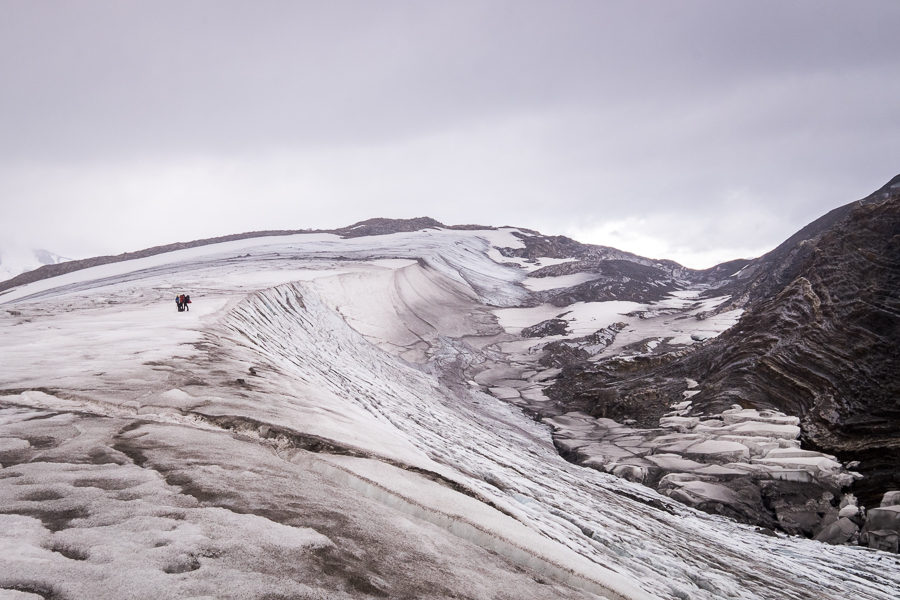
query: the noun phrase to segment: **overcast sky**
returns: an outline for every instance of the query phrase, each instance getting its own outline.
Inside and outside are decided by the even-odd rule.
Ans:
[[[512,224],[703,267],[732,258],[760,255],[830,208],[866,196],[900,171],[900,1],[545,1],[185,1],[0,1],[0,247],[27,244],[78,258],[249,230],[339,227],[370,217],[432,216],[446,223]]]

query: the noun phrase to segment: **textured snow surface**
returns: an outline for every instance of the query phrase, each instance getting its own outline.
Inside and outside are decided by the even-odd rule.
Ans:
[[[0,299],[0,585],[10,597],[109,598],[209,597],[244,598],[468,597],[473,598],[894,598],[900,577],[896,556],[758,533],[754,529],[686,508],[642,486],[564,461],[553,446],[548,428],[467,381],[481,363],[499,360],[519,321],[506,321],[528,297],[521,285],[527,270],[495,261],[496,248],[521,243],[510,231],[429,231],[343,240],[319,235],[244,240],[91,269],[17,288]],[[601,327],[627,307],[585,305],[570,308],[577,327]],[[184,290],[195,300],[189,313],[176,313],[172,296]],[[713,495],[720,490],[697,488],[690,493]]]

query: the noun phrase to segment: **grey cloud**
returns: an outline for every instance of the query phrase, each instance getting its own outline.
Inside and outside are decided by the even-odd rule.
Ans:
[[[560,234],[582,224],[657,214],[706,225],[671,232],[671,245],[717,245],[722,251],[770,245],[833,206],[866,194],[896,173],[900,146],[900,5],[896,2],[709,2],[310,2],[0,3],[0,175],[0,208],[8,217],[1,229],[63,235],[60,215],[123,214],[119,236],[84,225],[84,235],[117,251],[139,240],[133,215],[161,242],[248,228],[239,210],[255,189],[253,227],[335,226],[370,216],[412,216],[426,213],[448,221],[516,223]],[[193,199],[177,223],[151,214],[152,207],[172,204],[166,195]],[[760,215],[738,241],[748,203]]]
[[[6,153],[111,152],[227,151],[242,143],[255,145],[352,143],[421,134],[515,111],[553,110],[574,106],[600,110],[638,103],[662,110],[666,103],[694,103],[709,94],[754,80],[888,63],[895,68],[898,45],[893,27],[900,17],[896,3],[881,3],[876,10],[843,9],[829,3],[604,3],[590,2],[386,3],[206,2],[137,4],[15,3],[0,35],[2,70],[7,89],[1,105]]]

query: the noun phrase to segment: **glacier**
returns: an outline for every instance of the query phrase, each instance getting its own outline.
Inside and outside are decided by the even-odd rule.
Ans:
[[[534,302],[530,292],[590,280],[589,275],[539,283],[528,274],[538,267],[566,262],[552,257],[532,263],[511,259],[498,249],[521,247],[522,230],[426,230],[349,238],[323,233],[242,239],[90,268],[16,287],[0,297],[0,598],[357,598],[362,597],[783,599],[893,599],[900,588],[900,561],[896,555],[768,532],[690,508],[637,483],[563,460],[553,442],[551,424],[536,421],[513,400],[520,395],[539,402],[544,378],[531,363],[535,342],[563,341],[624,321],[626,341],[663,334],[690,345],[692,334],[714,336],[737,321],[735,312],[709,321],[676,321],[667,310],[705,311],[727,299],[691,306],[692,290],[652,306],[634,302],[582,303],[573,310]],[[572,326],[571,334],[523,342],[520,328],[559,315]],[[191,311],[177,314],[173,295],[191,293]],[[530,378],[527,391],[509,387]],[[597,352],[617,352],[622,341]]]

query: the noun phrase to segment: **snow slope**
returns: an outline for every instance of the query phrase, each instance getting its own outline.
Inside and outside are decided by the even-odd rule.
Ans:
[[[518,339],[505,311],[531,310],[542,319],[546,308],[523,309],[527,271],[498,254],[496,245],[518,243],[509,231],[430,230],[350,239],[324,234],[241,240],[88,269],[13,289],[0,298],[0,588],[22,597],[213,597],[624,598],[893,598],[900,580],[896,556],[763,533],[680,505],[649,489],[562,460],[552,443],[550,429],[487,393],[471,379],[481,369],[504,361],[503,347]],[[587,304],[572,317],[589,331],[592,321],[615,319],[632,306],[594,308]],[[176,313],[172,296],[184,290],[194,299],[190,313]]]

